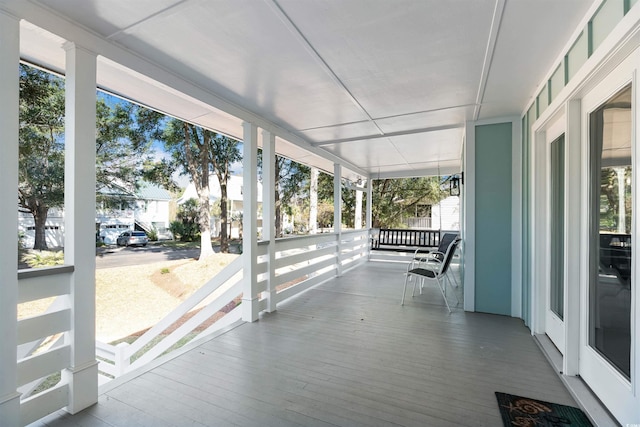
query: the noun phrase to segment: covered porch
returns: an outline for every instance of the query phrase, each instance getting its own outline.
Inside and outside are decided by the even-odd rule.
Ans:
[[[0,209],[0,423],[8,425],[133,425],[303,424],[498,425],[495,390],[583,407],[601,425],[615,425],[600,402],[623,424],[640,422],[640,298],[637,289],[637,257],[630,261],[629,288],[624,290],[623,370],[599,351],[592,339],[599,323],[590,282],[602,275],[592,257],[599,250],[590,227],[599,222],[599,210],[590,204],[590,175],[601,173],[591,165],[590,115],[609,97],[626,88],[625,167],[637,166],[640,36],[639,0],[459,0],[453,5],[439,1],[328,1],[266,0],[262,2],[167,0],[156,2],[52,0],[0,0],[0,198],[12,207],[19,181],[19,62],[24,61],[65,76],[65,266],[16,274],[17,216],[13,209]],[[95,333],[95,113],[96,87],[243,142],[244,253],[232,273],[243,277],[224,292],[227,298],[243,295],[232,325],[180,350],[178,355],[162,356],[99,389]],[[449,316],[438,293],[421,295],[400,306],[404,264],[370,262],[372,180],[452,174],[461,175],[462,301]],[[331,233],[288,239],[274,237],[276,154],[334,175],[334,228]],[[567,149],[559,195],[563,230],[551,237],[550,142],[566,133]],[[366,226],[358,230],[341,229],[341,182],[361,183],[367,202]],[[62,305],[44,316],[17,320],[16,306],[24,301],[60,296]],[[561,247],[556,289],[563,318],[555,318],[551,303],[551,247]],[[263,155],[263,235],[257,238],[258,148]],[[55,387],[30,398],[22,390],[53,373],[63,378]],[[33,356],[34,343],[56,333],[64,337],[61,347]],[[276,287],[303,276],[310,280],[282,292]],[[629,194],[637,195],[638,173],[629,178]],[[574,402],[562,384],[583,390]],[[640,249],[639,239],[628,240],[636,255]],[[285,271],[292,264],[303,265],[299,271]],[[638,197],[628,198],[637,213]]]
[[[502,425],[494,392],[499,391],[570,405],[577,405],[543,355],[522,320],[502,316],[466,312],[458,306],[449,315],[435,286],[399,305],[406,266],[398,263],[367,262],[281,303],[277,312],[262,314],[258,322],[236,324],[214,337],[190,345],[178,356],[171,355],[102,387],[97,404],[75,415],[62,411],[40,420],[35,426],[205,426],[240,425],[247,426],[322,425],[361,426],[384,425],[424,426],[494,426]]]

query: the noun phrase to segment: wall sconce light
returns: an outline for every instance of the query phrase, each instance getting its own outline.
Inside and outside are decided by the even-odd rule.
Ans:
[[[451,196],[459,196],[460,194],[460,178],[457,176],[453,176],[450,180],[450,187],[449,191]]]

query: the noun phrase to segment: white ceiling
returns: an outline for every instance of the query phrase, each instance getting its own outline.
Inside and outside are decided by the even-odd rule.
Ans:
[[[99,53],[98,76],[99,86],[168,113],[242,139],[242,121],[256,116],[278,133],[277,150],[286,156],[333,171],[333,162],[345,163],[347,176],[410,176],[459,172],[465,121],[520,114],[589,8],[593,0],[138,0],[0,0],[9,11],[27,20],[21,24],[21,50],[24,58],[56,70],[64,69],[64,52],[60,46],[66,38]]]

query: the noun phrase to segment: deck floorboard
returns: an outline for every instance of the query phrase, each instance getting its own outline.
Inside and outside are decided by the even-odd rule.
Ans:
[[[498,391],[577,406],[541,352],[521,320],[502,316],[464,312],[460,303],[449,315],[437,289],[428,289],[400,305],[405,266],[399,264],[370,262],[292,298],[280,305],[275,313],[262,315],[258,322],[243,324],[101,395],[98,404],[74,416],[62,413],[52,414],[36,424],[42,426],[128,427],[133,426],[449,426],[500,426],[501,421],[494,393]],[[456,306],[455,298],[450,294],[449,303]]]

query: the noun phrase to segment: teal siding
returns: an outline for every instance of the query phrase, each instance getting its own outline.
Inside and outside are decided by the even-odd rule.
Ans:
[[[512,181],[512,123],[500,123],[498,124],[477,126],[475,132],[475,187],[476,191],[475,222],[475,251],[476,255],[475,266],[475,311],[507,315],[511,315],[511,233]]]

